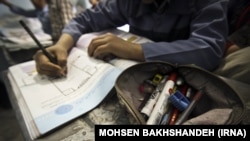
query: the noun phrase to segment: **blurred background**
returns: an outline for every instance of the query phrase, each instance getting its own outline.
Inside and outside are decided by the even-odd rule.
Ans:
[[[30,9],[34,8],[31,2],[29,1],[31,0],[8,0],[9,2],[14,3],[19,6],[26,9]],[[85,9],[83,8],[91,7],[91,6],[88,0],[72,0],[79,10],[80,9]],[[5,14],[12,14],[9,10],[9,8],[5,6],[0,4],[0,16],[4,15]]]

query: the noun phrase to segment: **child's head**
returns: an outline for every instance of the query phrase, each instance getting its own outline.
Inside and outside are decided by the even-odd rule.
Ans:
[[[44,7],[47,3],[46,0],[31,0],[32,4],[34,5],[36,9],[40,9],[40,10],[44,8]]]

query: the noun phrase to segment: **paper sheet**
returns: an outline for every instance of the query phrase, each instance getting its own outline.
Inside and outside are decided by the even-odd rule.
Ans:
[[[115,81],[117,77],[122,71],[115,68],[115,67],[107,63],[104,63],[100,60],[96,60],[88,57],[88,55],[75,47],[71,52],[71,53],[68,59],[68,72],[67,77],[58,79],[52,79],[45,76],[38,75],[35,69],[35,65],[34,61],[32,61],[18,65],[10,67],[11,74],[12,74],[18,85],[22,94],[39,130],[42,134],[47,132],[52,129],[70,120],[87,112],[99,104],[105,97],[109,92],[114,85]]]

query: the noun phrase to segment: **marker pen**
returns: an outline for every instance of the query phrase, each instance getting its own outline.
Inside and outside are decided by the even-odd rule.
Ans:
[[[142,108],[140,112],[144,115],[148,117],[149,117],[157,100],[158,99],[161,92],[164,86],[168,76],[164,76],[164,77],[153,92],[150,96],[150,97],[147,102],[146,102],[144,107]]]
[[[150,125],[155,124],[160,124],[161,119],[163,116],[163,115],[166,111],[168,103],[168,97],[169,97],[171,93],[170,94],[170,90],[174,88],[175,83],[177,76],[176,72],[171,72],[171,74],[170,74],[168,79],[161,93],[160,94],[159,98],[158,98],[157,102],[156,102],[151,114],[148,119],[146,124]]]

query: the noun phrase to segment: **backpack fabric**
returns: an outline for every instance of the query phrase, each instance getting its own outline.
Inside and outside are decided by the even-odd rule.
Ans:
[[[117,95],[121,104],[135,119],[139,124],[146,124],[146,121],[144,117],[138,109],[142,103],[141,99],[145,98],[145,94],[142,94],[138,89],[145,79],[151,78],[153,74],[162,71],[163,69],[171,71],[176,71],[184,80],[188,85],[197,90],[202,90],[204,93],[192,112],[192,116],[191,116],[182,124],[193,125],[227,125],[250,124],[250,117],[249,119],[250,112],[250,104],[249,85],[244,83],[216,75],[210,72],[193,65],[175,66],[165,62],[148,62],[135,65],[125,70],[118,78],[115,84]]]
[[[248,0],[230,0],[229,5],[228,13],[229,31],[229,35],[236,31],[246,24],[250,22],[250,1]]]

